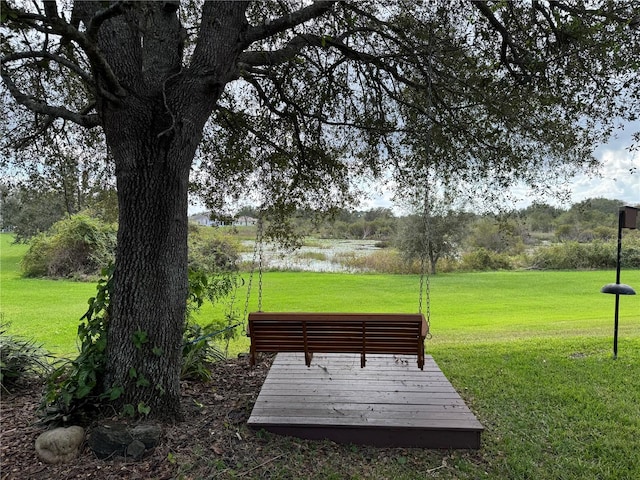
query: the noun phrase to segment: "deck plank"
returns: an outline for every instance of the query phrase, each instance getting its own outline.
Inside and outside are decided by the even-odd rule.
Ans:
[[[325,438],[342,443],[356,443],[383,446],[438,448],[479,448],[482,426],[438,367],[431,356],[426,356],[424,372],[417,368],[411,358],[394,355],[369,355],[366,368],[360,368],[360,359],[358,354],[316,354],[310,367],[306,367],[302,353],[279,353],[275,359],[248,421],[249,427],[302,438],[317,439]]]

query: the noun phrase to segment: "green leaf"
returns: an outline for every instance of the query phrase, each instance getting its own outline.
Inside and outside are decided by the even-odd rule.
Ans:
[[[133,367],[132,366],[129,370],[129,377],[132,378],[136,379],[138,375],[136,369]]]
[[[147,406],[142,402],[141,401],[138,405],[138,412],[143,415],[148,415],[151,411],[151,407]]]
[[[6,4],[2,4],[4,8],[0,8],[0,23],[3,23],[7,22],[7,19],[16,20],[18,19],[18,12],[6,8]]]
[[[131,404],[125,404],[123,407],[123,414],[126,416],[133,417],[135,414],[135,410],[133,405]]]
[[[91,393],[92,389],[93,388],[89,385],[86,385],[86,384],[79,387],[76,392],[75,395],[76,398],[81,399],[85,397]]]
[[[109,400],[112,401],[117,400],[124,392],[124,388],[122,387],[113,387],[110,389],[109,396]]]
[[[143,345],[149,341],[147,332],[139,329],[132,335],[132,340],[134,344],[137,349],[141,349]]]
[[[136,386],[139,387],[146,387],[150,386],[150,384],[149,380],[145,377],[141,375],[138,379],[136,383]]]

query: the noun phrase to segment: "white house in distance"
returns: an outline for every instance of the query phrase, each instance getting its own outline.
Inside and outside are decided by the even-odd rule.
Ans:
[[[219,226],[220,222],[215,221],[210,218],[209,214],[205,212],[206,213],[200,213],[189,216],[189,221],[197,224],[203,226]]]

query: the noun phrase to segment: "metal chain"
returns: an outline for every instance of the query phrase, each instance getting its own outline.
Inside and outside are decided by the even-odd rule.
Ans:
[[[260,218],[258,222],[259,222],[258,230],[259,234],[259,249],[258,253],[259,267],[258,272],[259,276],[258,289],[258,311],[262,311],[262,305],[263,283],[263,229],[262,218]]]
[[[244,308],[243,317],[243,334],[247,333],[246,329],[250,298],[256,262],[256,259],[259,258],[259,287],[258,310],[261,310],[262,284],[262,218],[259,217],[257,225],[256,236],[251,264],[251,269],[249,275],[249,279],[247,283],[247,291]]]
[[[431,179],[429,164],[431,159],[427,158],[423,167],[425,169],[424,184],[423,210],[422,214],[423,226],[422,237],[424,240],[421,255],[420,288],[419,301],[419,312],[423,314],[423,300],[426,300],[426,320],[428,329],[427,338],[431,338],[430,328],[431,318],[430,291],[430,281],[428,259],[431,245],[430,224],[430,192],[429,188]],[[429,53],[427,66],[428,70],[428,87],[427,96],[429,117],[432,115],[432,70],[432,46],[433,32],[430,32],[429,43]],[[431,142],[431,127],[427,131],[427,148]],[[433,119],[429,118],[430,122]]]
[[[238,276],[234,274],[234,284],[230,300],[229,309],[227,316],[227,323],[228,327],[224,331],[231,329],[231,324],[235,317],[234,312],[234,308],[236,300],[238,287]],[[226,336],[225,343],[225,357],[228,357],[228,353],[231,337],[232,336]],[[234,328],[240,325],[240,323],[238,323],[232,327]],[[245,329],[243,321],[243,330]]]
[[[427,334],[426,338],[431,340],[432,336],[430,330],[431,319],[430,298],[430,282],[429,277],[428,275],[424,276],[421,276],[420,285],[420,302],[419,313],[424,313],[427,325]],[[426,306],[427,304],[426,312],[423,312],[422,301],[423,291],[426,295]]]
[[[424,240],[420,257],[420,280],[419,303],[419,313],[423,313],[425,301],[426,299],[426,311],[425,313],[428,330],[427,338],[431,338],[430,328],[431,318],[430,293],[430,280],[428,260],[430,245],[429,211],[429,192],[428,183],[429,179],[426,180],[425,187],[424,202],[422,216],[422,237]]]

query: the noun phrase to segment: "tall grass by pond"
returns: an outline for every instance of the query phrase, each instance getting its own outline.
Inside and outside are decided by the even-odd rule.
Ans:
[[[426,347],[484,425],[481,450],[446,452],[417,449],[385,450],[386,458],[379,458],[377,450],[357,447],[329,448],[322,442],[301,443],[292,439],[289,454],[275,458],[267,467],[274,478],[295,478],[312,455],[317,455],[318,465],[311,478],[478,479],[640,479],[640,453],[637,449],[640,425],[640,296],[621,298],[619,359],[611,360],[614,296],[598,293],[601,286],[614,280],[615,271],[557,272],[516,272],[440,274],[431,278],[431,326],[433,337]],[[75,333],[79,317],[85,312],[87,298],[95,292],[94,284],[21,278],[18,267],[25,246],[11,245],[9,235],[0,235],[0,310],[4,321],[10,321],[12,331],[37,340],[58,354],[69,354],[75,349]],[[264,277],[263,310],[416,312],[418,306],[418,278],[414,275],[359,275],[299,272],[265,272]],[[223,306],[204,308],[200,315],[201,323],[225,314]],[[622,271],[623,282],[640,288],[640,270]],[[233,344],[233,354],[246,350],[249,342],[242,336]],[[237,309],[243,310],[246,286],[238,292]],[[249,309],[258,307],[255,279]],[[210,439],[202,439],[204,452],[210,447]],[[241,436],[254,435],[241,426]]]

